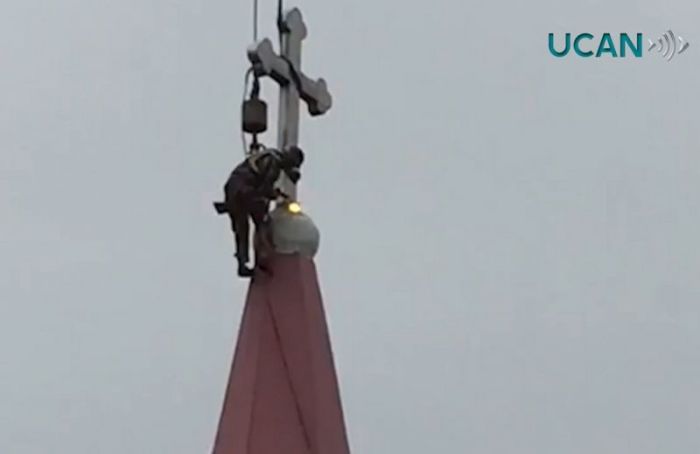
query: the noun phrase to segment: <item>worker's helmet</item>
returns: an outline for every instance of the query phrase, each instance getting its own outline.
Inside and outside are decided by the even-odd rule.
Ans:
[[[300,167],[304,160],[304,153],[299,147],[295,146],[291,146],[285,150],[282,154],[283,166],[290,168]]]

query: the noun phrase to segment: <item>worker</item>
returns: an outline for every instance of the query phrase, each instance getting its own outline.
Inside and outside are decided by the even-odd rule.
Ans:
[[[270,202],[286,195],[276,188],[276,184],[283,172],[295,185],[301,177],[300,167],[304,159],[304,152],[299,148],[294,146],[282,151],[261,147],[253,152],[233,170],[224,187],[224,201],[213,203],[218,214],[227,214],[231,222],[231,228],[235,238],[236,257],[238,264],[238,275],[242,277],[252,277],[255,271],[249,267],[249,227],[251,219],[255,227],[256,246],[265,249],[264,253],[273,249],[271,230],[269,226],[269,216]],[[256,262],[256,267],[263,265]]]

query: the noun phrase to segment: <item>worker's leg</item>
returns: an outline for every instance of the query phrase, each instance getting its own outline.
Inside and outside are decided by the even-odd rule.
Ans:
[[[249,261],[249,239],[250,235],[248,213],[235,212],[230,214],[230,216],[235,237],[236,247],[236,256],[238,264],[238,274],[242,277],[250,277],[252,272],[247,265]]]

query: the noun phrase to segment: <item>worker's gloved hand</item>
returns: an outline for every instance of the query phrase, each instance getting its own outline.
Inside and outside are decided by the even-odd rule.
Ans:
[[[286,172],[291,181],[295,184],[300,180],[301,176],[300,170],[298,168],[294,168],[287,171]]]
[[[289,195],[282,191],[280,188],[276,188],[275,191],[275,198],[289,199]]]

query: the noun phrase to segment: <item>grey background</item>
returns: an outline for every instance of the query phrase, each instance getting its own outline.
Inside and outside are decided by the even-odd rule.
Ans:
[[[301,142],[309,155],[300,197],[323,231],[319,264],[353,451],[362,454],[417,453],[696,453],[700,451],[700,281],[700,138],[699,134],[700,3],[691,0],[618,2],[540,0],[517,2],[299,0],[311,32],[304,53],[304,70],[327,78],[336,103],[328,117],[303,120]],[[210,205],[241,152],[237,127],[245,48],[252,36],[250,1],[5,0],[0,7],[0,450],[4,454],[185,454],[209,452],[215,431],[246,285],[233,277],[232,243],[226,222],[215,216]],[[546,50],[548,32],[642,32],[653,38],[669,27],[692,43],[687,52],[668,64],[653,54],[639,60],[552,59]],[[274,1],[261,2],[261,35],[274,35]],[[270,100],[277,92],[268,83],[263,94]]]

